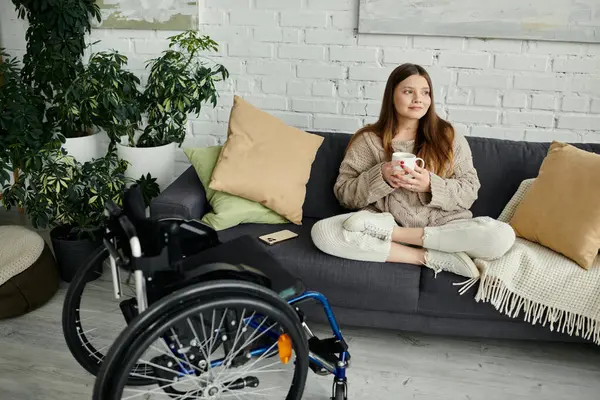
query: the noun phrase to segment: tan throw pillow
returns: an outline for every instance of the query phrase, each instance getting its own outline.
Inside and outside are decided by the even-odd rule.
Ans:
[[[230,116],[227,138],[217,161],[209,187],[214,190],[225,192],[258,202],[298,225],[302,223],[302,208],[306,193],[306,186],[316,154],[324,139],[322,136],[311,134],[290,126],[277,118],[253,106],[238,96],[234,96],[234,101]]]
[[[564,255],[586,269],[590,267],[597,256],[600,246],[600,155],[585,151],[565,143],[553,142],[540,168],[539,173],[516,210],[510,222],[517,236],[536,242]]]
[[[526,179],[521,182],[517,190],[507,204],[498,218],[498,221],[509,223],[513,216],[516,210],[522,201],[532,184],[535,180],[535,178],[529,178],[531,179]]]

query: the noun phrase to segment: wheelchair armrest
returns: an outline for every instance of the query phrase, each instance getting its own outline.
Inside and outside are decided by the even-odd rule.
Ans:
[[[116,205],[112,200],[107,200],[104,207],[105,209],[106,214],[107,213],[109,217],[115,218],[119,216],[122,212],[121,208]]]
[[[206,192],[193,167],[190,167],[182,174],[170,185],[161,192],[157,197],[153,199],[150,205],[150,214],[152,219],[172,218],[191,219],[200,219],[209,211],[210,207],[206,197]]]

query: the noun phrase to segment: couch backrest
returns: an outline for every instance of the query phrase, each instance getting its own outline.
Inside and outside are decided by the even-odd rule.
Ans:
[[[493,218],[498,217],[523,180],[537,176],[541,164],[547,153],[550,143],[542,143],[474,137],[467,137],[473,154],[473,161],[481,183],[481,188],[478,194],[478,198],[471,208],[474,216],[489,216]],[[340,206],[333,192],[333,188],[345,150],[352,134],[345,133],[310,132],[324,136],[324,141],[318,152],[312,167],[311,174],[307,187],[307,192],[303,208],[304,216],[310,218],[325,218],[347,211]],[[577,147],[591,152],[600,153],[600,144],[592,144],[572,143]]]
[[[546,156],[551,143],[546,142],[542,143],[537,142],[515,141],[476,137],[467,137],[473,154],[474,165],[477,170],[481,185],[476,202],[472,206],[471,210],[476,217],[484,215],[496,218],[500,215],[505,206],[514,194],[523,180],[536,177],[543,161]],[[572,143],[577,147],[591,152],[600,153],[600,144],[594,144]]]
[[[303,207],[303,216],[305,217],[321,219],[336,215],[344,212],[333,192],[333,187],[338,175],[340,165],[342,161],[346,147],[351,137],[351,134],[341,133],[332,133],[310,132],[323,136],[324,140],[317,153],[315,160],[312,165],[311,174],[307,186],[305,201]]]

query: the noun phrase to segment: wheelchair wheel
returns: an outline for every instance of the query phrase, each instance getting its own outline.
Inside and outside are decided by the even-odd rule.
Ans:
[[[334,380],[333,391],[333,395],[331,399],[334,400],[348,400],[347,393],[347,385],[346,380],[344,380],[339,382],[335,381]]]
[[[292,400],[302,399],[309,366],[307,339],[302,332],[299,318],[288,304],[267,289],[248,282],[214,281],[183,289],[160,300],[135,319],[119,337],[109,352],[99,372],[94,389],[93,399],[98,400],[159,398],[196,399],[219,399],[223,398],[250,399],[272,398]],[[149,378],[154,382],[146,387],[128,388],[128,375],[142,364],[154,371]]]
[[[123,311],[131,309],[135,303],[135,289],[129,281],[129,275],[127,271],[121,270],[122,299],[118,300],[113,296],[112,275],[105,264],[102,269],[96,268],[99,262],[104,263],[108,258],[108,251],[103,245],[89,258],[86,265],[79,269],[69,285],[63,305],[62,318],[63,332],[68,348],[78,363],[86,370],[93,375],[97,374],[107,352],[118,336],[128,326]],[[132,376],[129,385],[145,385],[152,381]]]

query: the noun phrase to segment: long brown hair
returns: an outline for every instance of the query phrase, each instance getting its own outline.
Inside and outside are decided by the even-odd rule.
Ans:
[[[390,74],[385,89],[379,118],[375,123],[367,125],[356,132],[351,139],[348,148],[359,135],[368,132],[373,132],[381,138],[386,155],[390,161],[393,151],[392,140],[398,129],[399,122],[394,103],[394,92],[398,84],[412,75],[419,75],[424,77],[428,82],[430,89],[431,104],[426,114],[420,119],[415,140],[415,149],[416,155],[425,161],[427,169],[441,176],[446,177],[452,175],[453,144],[455,132],[451,124],[438,116],[435,110],[434,103],[433,88],[430,76],[422,66],[407,63],[399,66]]]

